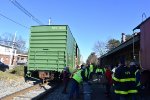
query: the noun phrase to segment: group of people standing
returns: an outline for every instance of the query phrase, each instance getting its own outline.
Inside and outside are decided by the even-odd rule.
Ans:
[[[141,79],[141,75],[140,68],[137,63],[136,63],[132,61],[133,62],[128,63],[124,64],[126,63],[120,63],[114,67],[113,68],[109,66],[104,67],[103,76],[104,76],[106,81],[105,80],[105,85],[106,89],[105,94],[106,96],[110,96],[111,94],[111,87],[113,90],[114,95],[115,93],[115,100],[141,100],[141,95],[139,96],[142,87],[140,79]]]
[[[70,80],[71,89],[70,87],[69,95],[69,99],[72,100],[74,96],[75,93],[76,95],[75,94],[76,99],[79,99],[80,97],[79,89],[81,85],[82,87],[82,83],[86,82],[87,84],[91,78],[93,74],[93,66],[92,64],[88,65],[84,65],[82,64],[81,66],[77,66],[75,70],[71,73],[70,74],[69,67],[65,67],[62,73],[63,84],[64,84],[62,93],[66,94],[67,92],[67,87]]]
[[[139,66],[137,66],[135,62],[131,62],[129,65],[123,64],[120,63],[118,66],[114,67],[115,68],[111,70],[111,67],[108,66],[103,68],[98,67],[95,69],[93,68],[95,68],[92,64],[86,65],[77,66],[75,70],[71,74],[68,67],[65,67],[63,71],[63,79],[64,87],[62,93],[67,93],[67,87],[70,79],[71,85],[70,83],[71,87],[69,93],[69,100],[73,100],[72,99],[75,93],[76,94],[75,96],[77,100],[80,98],[79,87],[80,86],[84,87],[82,86],[84,85],[80,83],[89,83],[93,79],[93,75],[96,74],[97,76],[98,81],[101,81],[101,79],[104,75],[106,81],[105,84],[106,89],[105,94],[106,96],[110,96],[111,94],[111,88],[112,88],[115,94],[115,100],[137,100],[137,94],[140,90],[140,73]]]
[[[69,100],[72,100],[74,94],[76,93],[76,96],[75,96],[77,100],[80,98],[79,88],[81,85],[83,89],[84,85],[81,83],[88,83],[91,78],[93,74],[93,65],[92,64],[88,65],[87,66],[82,64],[80,67],[81,68],[79,68],[74,72],[73,73],[71,80],[71,89],[69,95]]]

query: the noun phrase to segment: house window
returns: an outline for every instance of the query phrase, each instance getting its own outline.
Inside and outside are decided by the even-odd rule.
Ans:
[[[24,60],[24,58],[21,58],[21,60]]]

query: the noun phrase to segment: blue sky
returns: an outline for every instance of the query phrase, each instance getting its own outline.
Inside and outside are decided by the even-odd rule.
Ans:
[[[69,26],[77,42],[84,60],[84,62],[93,50],[94,44],[98,41],[106,42],[108,40],[112,38],[119,39],[120,41],[121,35],[122,31],[123,32],[127,34],[132,34],[132,29],[142,22],[142,15],[144,12],[148,18],[150,15],[150,10],[149,3],[150,5],[150,0],[15,0],[18,2],[27,10],[38,19],[45,24],[48,24],[48,19],[51,18],[52,24],[57,25],[61,24],[60,25],[64,24]],[[10,0],[1,0],[0,3],[0,13],[28,27],[35,25],[39,25],[30,18],[13,5]],[[20,26],[0,16],[0,35],[7,32],[8,33],[10,33],[15,34],[13,33],[17,31],[17,35],[21,35],[27,42],[27,47],[29,38],[30,30]]]

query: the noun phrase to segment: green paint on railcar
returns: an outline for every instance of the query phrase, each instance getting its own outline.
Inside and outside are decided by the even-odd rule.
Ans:
[[[67,42],[67,66],[72,67],[74,67],[74,61],[75,57],[74,52],[74,47],[75,39],[73,37],[71,32],[69,28],[68,29]]]
[[[75,46],[76,42],[68,26],[66,25],[48,25],[44,26],[33,26],[31,27],[30,42],[30,47],[28,57],[28,71],[45,70],[49,70],[62,71],[65,65],[66,66],[74,67],[75,65],[75,51],[76,53]]]

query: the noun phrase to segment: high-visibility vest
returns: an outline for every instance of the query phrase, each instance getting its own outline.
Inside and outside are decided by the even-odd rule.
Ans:
[[[82,81],[81,70],[78,70],[75,74],[74,72],[73,79],[75,80],[79,83],[83,82]]]
[[[138,92],[136,88],[135,83],[136,79],[134,73],[131,72],[133,71],[131,71],[126,67],[121,66],[123,67],[118,67],[115,72],[113,76],[114,77],[112,77],[115,82],[115,88],[114,92],[117,94],[124,95],[130,94],[134,94]]]
[[[89,80],[90,72],[88,68],[87,68],[86,67],[85,75]]]
[[[88,79],[89,79],[90,73],[90,72],[89,68],[86,68],[85,71],[85,75],[84,76]]]
[[[96,71],[96,73],[100,72],[103,73],[103,70],[99,68],[97,68]]]
[[[93,72],[93,65],[91,63],[90,68],[90,73]]]
[[[88,72],[86,67],[85,72],[85,77],[88,77]]]

